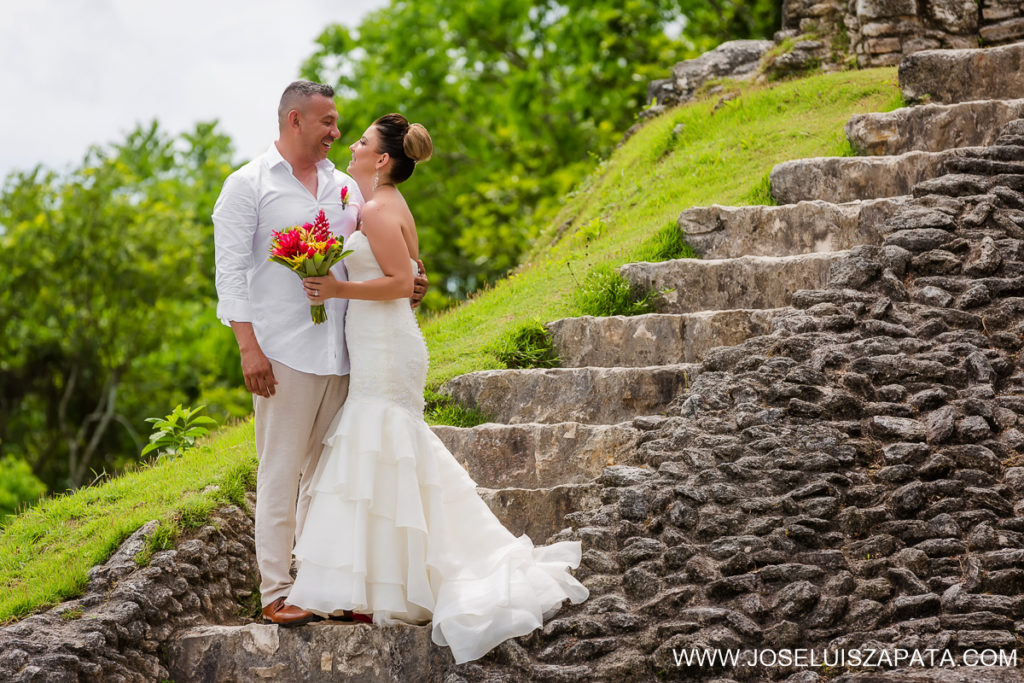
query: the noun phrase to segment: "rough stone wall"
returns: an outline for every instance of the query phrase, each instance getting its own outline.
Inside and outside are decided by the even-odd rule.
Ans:
[[[783,31],[795,34],[811,33],[831,38],[839,45],[849,45],[848,50],[862,67],[897,65],[903,56],[925,49],[957,49],[1004,44],[1024,39],[1024,4],[1017,0],[923,0],[786,0],[783,10]]]
[[[1016,0],[785,0],[783,7],[783,25],[771,41],[729,41],[697,58],[676,63],[669,77],[649,82],[647,99],[657,103],[639,113],[641,119],[657,115],[667,107],[690,101],[709,80],[717,78],[753,79],[761,76],[780,77],[803,72],[816,68],[834,69],[855,64],[861,67],[889,66],[899,64],[904,56],[925,50],[940,49],[966,49],[1024,41],[1024,2]]]
[[[223,624],[240,622],[240,601],[251,595],[256,574],[252,520],[239,508],[232,506],[218,512],[195,536],[179,544],[176,549],[154,553],[148,565],[140,569],[134,560],[156,528],[156,522],[150,522],[130,537],[107,562],[92,569],[84,595],[0,629],[0,682],[128,681],[158,681],[170,679],[160,655],[178,629],[208,623]]]
[[[459,668],[460,680],[734,680],[821,681],[820,670],[791,667],[677,667],[672,650],[726,648],[933,649],[958,655],[969,649],[1014,650],[1024,629],[1024,140],[1024,119],[1006,125],[997,144],[947,162],[946,175],[917,184],[913,197],[885,224],[883,245],[855,248],[833,266],[827,289],[798,292],[793,310],[773,320],[773,333],[707,353],[700,375],[663,418],[639,418],[641,467],[608,467],[599,479],[602,507],[569,515],[576,529],[559,535],[585,542],[579,576],[592,591],[588,602],[566,607],[538,633],[505,644],[485,660]],[[880,673],[844,674],[833,680],[1020,681],[1023,670],[995,668],[965,673],[956,669]]]

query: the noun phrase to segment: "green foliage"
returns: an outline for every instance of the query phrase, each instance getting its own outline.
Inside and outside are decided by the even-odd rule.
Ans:
[[[488,416],[476,408],[469,408],[459,403],[450,396],[428,389],[425,393],[426,405],[425,418],[428,423],[434,425],[447,425],[459,427],[473,427],[490,421]]]
[[[782,23],[782,0],[718,0],[711,2],[704,0],[680,0],[678,6],[682,15],[686,17],[686,24],[682,31],[700,53],[712,48],[727,40],[745,38],[770,38]]]
[[[193,447],[197,439],[210,433],[208,426],[217,425],[216,420],[198,414],[206,408],[202,405],[195,408],[185,408],[179,403],[169,414],[162,418],[154,417],[145,420],[153,424],[153,432],[149,438],[149,442],[143,449],[140,455],[145,456],[154,450],[158,450],[158,460],[168,457],[175,457],[183,451]]]
[[[689,245],[685,243],[683,232],[679,227],[677,221],[673,220],[666,224],[641,246],[633,260],[638,261],[655,262],[685,258],[694,258],[698,256]]]
[[[0,316],[5,323],[0,343],[0,455],[23,458],[44,482],[56,489],[83,484],[92,470],[116,470],[134,461],[143,445],[142,420],[177,402],[194,403],[206,389],[241,386],[236,355],[222,352],[233,340],[230,332],[213,319],[213,243],[208,221],[222,180],[230,170],[231,144],[211,123],[198,124],[194,130],[172,139],[154,123],[131,131],[122,142],[91,149],[78,166],[61,175],[38,168],[10,175],[0,189]]]
[[[506,330],[489,350],[506,368],[546,368],[557,367],[559,360],[554,351],[551,334],[539,320],[535,319]]]
[[[581,315],[599,316],[638,315],[656,312],[657,292],[644,291],[634,286],[609,265],[602,265],[595,268],[588,274],[575,293],[575,304]]]
[[[747,204],[754,205],[774,206],[778,203],[771,192],[770,173],[765,173],[747,196]]]
[[[436,289],[423,308],[437,307],[441,293],[460,298],[509,271],[561,208],[561,198],[593,168],[595,158],[609,153],[646,101],[647,82],[667,75],[674,63],[727,39],[768,36],[778,27],[778,0],[724,0],[713,7],[694,0],[437,0],[429,3],[395,2],[366,16],[357,30],[333,24],[318,37],[318,48],[303,66],[302,76],[334,84],[338,88],[342,140],[355,140],[376,117],[396,109],[427,126],[434,140],[435,154],[402,188],[417,218],[422,252]],[[339,144],[333,158],[343,168],[348,155]]]
[[[30,466],[23,460],[12,457],[0,458],[0,526],[5,518],[16,513],[22,508],[33,503],[41,497],[47,490],[46,485],[34,475]]]

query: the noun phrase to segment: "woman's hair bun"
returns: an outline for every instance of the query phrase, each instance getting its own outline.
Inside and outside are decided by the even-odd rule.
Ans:
[[[414,161],[419,162],[425,161],[430,159],[433,151],[432,140],[428,132],[425,127],[418,123],[411,123],[405,133],[403,139],[403,149],[406,155]]]

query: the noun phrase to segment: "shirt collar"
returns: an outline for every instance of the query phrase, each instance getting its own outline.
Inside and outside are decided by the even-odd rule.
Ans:
[[[283,164],[292,173],[292,165],[282,156],[277,147],[276,142],[272,142],[269,147],[266,154],[268,168],[272,168],[279,164]],[[326,158],[316,163],[317,169],[321,171],[330,171],[335,168],[334,164]]]

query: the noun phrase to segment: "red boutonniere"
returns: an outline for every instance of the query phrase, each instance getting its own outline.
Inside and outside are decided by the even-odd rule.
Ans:
[[[348,202],[349,190],[347,186],[342,186],[340,193],[340,197],[343,210],[347,208]]]

